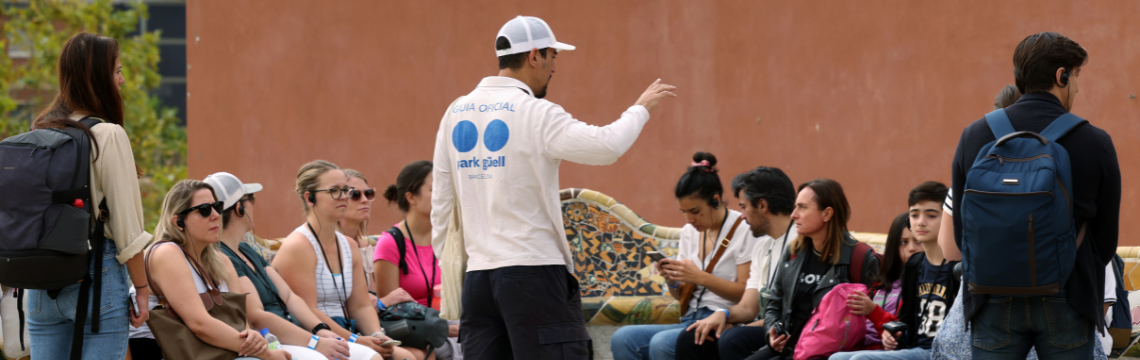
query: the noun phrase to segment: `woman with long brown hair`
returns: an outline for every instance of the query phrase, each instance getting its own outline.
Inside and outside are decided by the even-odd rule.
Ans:
[[[873,250],[859,243],[849,233],[847,226],[851,216],[851,210],[842,188],[837,181],[821,178],[800,185],[792,217],[799,235],[781,259],[780,270],[771,286],[774,294],[766,310],[765,324],[768,328],[768,344],[747,359],[768,359],[778,357],[782,354],[790,356],[805,324],[824,296],[836,285],[856,281],[871,286],[878,277],[880,267],[879,259]],[[862,269],[853,269],[853,256],[863,256]],[[778,332],[776,328],[783,328],[784,332]]]
[[[109,216],[104,229],[105,240],[102,253],[92,252],[90,277],[101,276],[101,289],[90,289],[92,303],[96,293],[100,293],[98,304],[90,303],[92,317],[87,317],[85,324],[90,324],[97,312],[100,325],[97,334],[87,327],[82,339],[72,339],[76,324],[76,298],[80,298],[80,283],[67,286],[54,296],[43,290],[29,290],[27,322],[31,339],[31,354],[34,359],[67,359],[72,341],[83,341],[83,359],[124,358],[127,349],[128,323],[138,326],[148,319],[148,311],[142,307],[137,315],[128,311],[128,273],[138,289],[136,299],[145,304],[149,295],[143,264],[143,250],[153,237],[144,230],[143,212],[138,180],[140,173],[133,158],[130,142],[124,129],[123,105],[119,90],[124,81],[117,40],[95,34],[79,33],[65,43],[59,57],[59,91],[49,106],[37,116],[32,125],[34,129],[71,127],[81,129],[91,139],[90,192],[93,207],[103,203]],[[98,124],[90,128],[79,121],[96,117]],[[93,269],[104,269],[97,273]]]

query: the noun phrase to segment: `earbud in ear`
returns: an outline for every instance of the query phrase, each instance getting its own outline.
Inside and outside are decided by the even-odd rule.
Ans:
[[[239,202],[238,208],[236,209],[235,210],[235,211],[239,217],[245,217],[244,202]]]
[[[178,229],[183,232],[186,226],[183,219],[179,218],[176,222]]]
[[[315,194],[311,193],[309,193],[307,198],[310,203],[314,205],[315,205],[316,199],[316,198]]]
[[[1062,85],[1062,87],[1066,87],[1068,85],[1069,81],[1069,77],[1070,75],[1068,70],[1065,70],[1060,76],[1060,81]]]

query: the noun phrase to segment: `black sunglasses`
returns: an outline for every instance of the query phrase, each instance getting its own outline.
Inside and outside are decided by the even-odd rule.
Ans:
[[[224,202],[219,201],[212,203],[204,203],[181,211],[177,214],[181,217],[195,210],[197,210],[202,217],[209,217],[211,214],[211,210],[215,211],[220,214],[223,210]]]
[[[350,199],[354,201],[360,201],[362,195],[369,200],[373,200],[375,197],[375,190],[370,188],[362,191],[360,190],[354,189],[349,192]]]

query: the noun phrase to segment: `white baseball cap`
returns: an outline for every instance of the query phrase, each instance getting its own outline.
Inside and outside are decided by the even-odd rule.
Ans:
[[[248,184],[244,184],[235,176],[226,172],[219,172],[207,176],[203,181],[212,186],[218,198],[224,202],[223,209],[228,209],[235,205],[244,195],[258,192],[263,189],[262,185],[256,183]]]
[[[508,49],[495,50],[498,57],[526,52],[536,49],[552,48],[558,51],[565,51],[576,50],[575,46],[558,42],[548,24],[540,18],[528,16],[518,16],[505,24],[499,31],[496,40],[500,37],[505,37],[511,45]]]

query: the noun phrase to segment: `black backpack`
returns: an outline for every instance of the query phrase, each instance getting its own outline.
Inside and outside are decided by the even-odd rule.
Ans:
[[[104,247],[104,229],[107,213],[104,199],[99,206],[99,216],[95,216],[90,187],[91,140],[81,129],[68,127],[62,129],[37,129],[10,137],[0,142],[0,203],[0,284],[17,289],[22,338],[24,322],[23,295],[26,289],[46,290],[53,300],[65,286],[80,283],[71,358],[81,358],[83,328],[86,321],[89,292],[93,297],[91,330],[99,332],[99,308],[101,291],[89,291],[93,282],[96,289],[101,289],[102,276],[88,277],[92,252],[101,258]],[[104,121],[98,118],[86,117],[79,122],[90,128]]]

